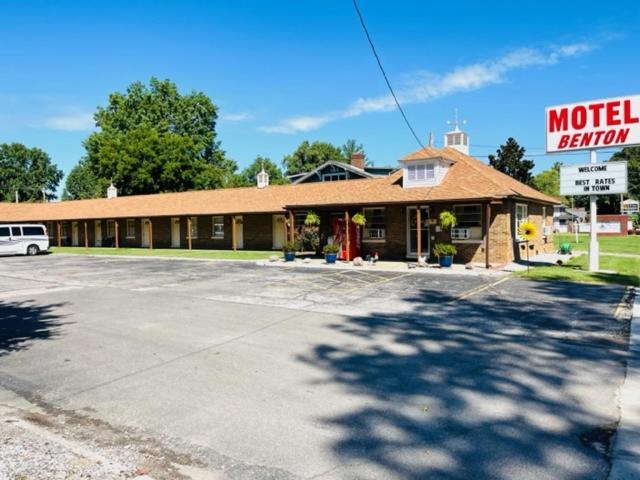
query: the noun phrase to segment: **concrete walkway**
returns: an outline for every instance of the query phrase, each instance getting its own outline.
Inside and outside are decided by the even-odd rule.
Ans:
[[[608,480],[632,480],[640,478],[640,303],[637,297],[640,293],[640,289],[635,288],[635,301],[631,326],[631,334],[629,350],[629,356],[626,379],[620,390],[620,414],[621,418],[614,442],[611,454],[612,468]]]

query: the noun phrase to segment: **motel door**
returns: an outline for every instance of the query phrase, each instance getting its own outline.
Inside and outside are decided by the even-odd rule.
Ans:
[[[241,216],[236,216],[236,246],[239,250],[240,249],[244,248],[243,241],[243,217]]]
[[[95,223],[95,237],[94,242],[96,247],[101,247],[102,245],[102,224],[100,220],[96,220]]]
[[[78,246],[79,244],[79,231],[78,222],[72,222],[72,246]]]
[[[149,247],[149,219],[142,219],[141,224],[142,228],[141,241],[141,246],[144,247]]]
[[[280,250],[283,246],[285,239],[285,215],[272,215],[272,237],[273,241],[272,248],[275,250]]]
[[[172,248],[180,248],[180,217],[173,217],[171,220],[171,244]]]
[[[407,207],[407,258],[417,258],[417,239],[418,231],[416,207]],[[428,207],[421,207],[421,221],[422,225],[421,234],[421,256],[429,258],[430,247],[429,242],[430,238],[429,231],[429,211]]]

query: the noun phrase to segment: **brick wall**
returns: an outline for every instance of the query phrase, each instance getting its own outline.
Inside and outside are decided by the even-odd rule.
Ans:
[[[552,220],[553,206],[546,206],[546,218],[542,217],[543,209],[543,205],[530,202],[514,201],[510,201],[511,215],[511,219],[510,226],[512,230],[513,238],[513,251],[512,258],[516,260],[521,260],[526,259],[527,251],[527,244],[517,240],[516,211],[516,204],[526,204],[528,207],[528,218],[537,228],[536,238],[528,243],[530,257],[539,253],[549,253],[554,252]],[[549,227],[549,232],[546,236],[543,234],[545,225]]]

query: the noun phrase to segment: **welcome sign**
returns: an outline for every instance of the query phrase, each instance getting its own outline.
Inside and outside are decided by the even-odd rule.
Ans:
[[[595,164],[575,165],[561,166],[560,171],[560,194],[565,196],[586,195],[597,195],[620,194],[627,192],[627,161],[614,161],[605,163]]]
[[[626,146],[640,144],[640,95],[604,99],[549,107],[546,110],[546,152],[558,152],[576,150],[589,150],[598,148]]]

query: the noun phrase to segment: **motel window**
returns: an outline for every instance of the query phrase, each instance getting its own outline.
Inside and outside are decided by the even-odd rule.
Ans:
[[[108,220],[106,225],[107,227],[107,238],[111,238],[115,237],[115,221],[113,220]]]
[[[61,225],[61,237],[63,238],[67,238],[68,236],[68,224],[67,222],[63,222]]]
[[[54,229],[53,222],[47,222],[46,226],[47,230],[48,237],[50,238],[54,238]]]
[[[425,182],[429,180],[433,180],[435,177],[435,167],[433,163],[427,163],[425,164],[416,164],[408,166],[408,178],[410,182]]]
[[[363,242],[369,242],[384,241],[386,236],[385,209],[383,208],[365,208],[363,211],[366,221],[363,238]]]
[[[126,224],[126,238],[129,239],[135,239],[136,235],[136,230],[135,219],[127,219]]]
[[[198,237],[198,218],[196,217],[191,217],[191,238],[193,239],[197,239]]]
[[[482,228],[482,206],[479,204],[472,204],[468,205],[456,205],[452,208],[456,217],[456,226],[451,230],[452,240],[457,241],[465,240],[470,241],[477,241],[481,240],[483,235]]]
[[[340,172],[338,173],[327,173],[322,175],[322,181],[331,181],[346,180],[347,178],[347,173],[345,172]]]
[[[224,239],[224,216],[214,216],[212,219],[212,238],[217,239]]]
[[[524,204],[516,204],[516,216],[515,221],[516,221],[515,225],[516,229],[516,238],[521,239],[517,232],[520,225],[524,222],[528,220],[528,205]]]

